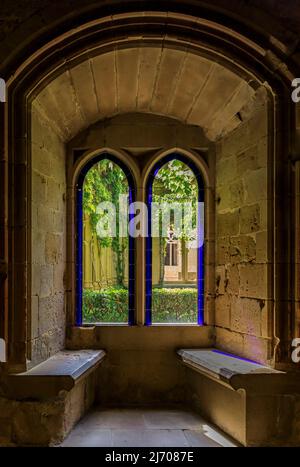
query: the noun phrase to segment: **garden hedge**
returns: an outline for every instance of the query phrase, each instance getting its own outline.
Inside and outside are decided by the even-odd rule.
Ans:
[[[152,321],[155,323],[197,323],[197,288],[153,288],[152,301]],[[108,288],[98,291],[85,289],[83,293],[83,322],[88,323],[106,322],[113,323],[118,323],[127,322],[128,318],[128,291],[124,288]]]

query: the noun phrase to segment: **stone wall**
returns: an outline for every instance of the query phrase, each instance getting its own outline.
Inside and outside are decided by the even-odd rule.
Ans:
[[[251,359],[264,362],[271,358],[271,323],[272,305],[268,289],[270,254],[270,243],[268,237],[268,215],[270,211],[268,189],[270,180],[267,169],[268,157],[268,140],[267,135],[268,125],[267,92],[262,86],[251,103],[240,112],[242,125],[218,143],[216,150],[216,337],[217,345],[226,350]]]
[[[185,369],[178,358],[176,350],[180,348],[204,348],[213,346],[213,330],[211,326],[198,327],[197,326],[115,326],[75,327],[68,329],[67,348],[72,350],[87,349],[106,349],[107,355],[98,372],[98,383],[96,393],[96,400],[98,404],[105,406],[151,406],[171,405],[185,402]]]
[[[37,102],[32,107],[32,213],[31,245],[32,251],[31,312],[30,341],[31,354],[29,358],[36,363],[49,357],[64,347],[65,325],[65,300],[64,279],[66,256],[65,239],[66,225],[66,210],[65,197],[66,189],[65,156],[64,145]]]
[[[22,400],[13,400],[4,398],[0,396],[0,447],[31,446],[49,446],[61,443],[76,424],[92,406],[95,399],[96,377],[95,373],[91,373],[87,377],[80,380],[70,392],[65,391],[61,391],[59,395],[50,399]]]

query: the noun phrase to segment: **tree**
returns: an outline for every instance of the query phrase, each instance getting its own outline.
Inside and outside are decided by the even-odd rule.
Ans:
[[[188,166],[179,160],[175,159],[164,165],[158,172],[153,183],[153,201],[160,204],[165,203],[171,204],[175,202],[178,203],[192,203],[192,219],[186,218],[185,221],[192,221],[192,225],[196,228],[198,193],[198,188],[197,181],[194,174]],[[179,239],[184,239],[187,241],[193,239],[192,233],[187,231],[186,225],[182,225],[181,232],[177,233]],[[172,218],[170,223],[173,223]]]

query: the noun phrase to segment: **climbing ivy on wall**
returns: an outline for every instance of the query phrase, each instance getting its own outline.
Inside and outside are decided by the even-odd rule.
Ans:
[[[111,247],[116,256],[116,268],[117,282],[121,285],[124,279],[124,252],[127,246],[128,240],[125,238],[119,238],[118,234],[119,228],[119,195],[128,194],[128,183],[125,175],[120,167],[108,159],[104,159],[92,167],[87,174],[85,180],[83,190],[83,207],[85,216],[89,219],[93,236],[97,238],[99,246],[103,248]],[[116,208],[116,223],[117,233],[116,237],[98,237],[96,228],[99,220],[99,215],[97,212],[97,207],[102,202],[111,202]]]

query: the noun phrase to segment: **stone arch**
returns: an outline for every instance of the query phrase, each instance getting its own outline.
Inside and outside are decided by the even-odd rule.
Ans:
[[[226,67],[196,54],[193,50],[177,48],[161,43],[152,45],[142,41],[134,44],[112,46],[110,51],[91,56],[75,65],[71,62],[64,66],[64,70],[41,90],[32,103],[33,109],[37,106],[48,116],[50,123],[56,115],[57,132],[62,131],[61,137],[66,142],[77,134],[97,121],[122,113],[141,112],[167,116],[202,127],[210,139],[214,140],[237,127],[241,123],[237,115],[241,109],[253,96],[255,92],[251,85]]]
[[[279,158],[286,145],[290,145],[290,137],[288,133],[283,140],[279,135],[285,124],[277,118],[283,110],[289,114],[291,104],[286,99],[288,82],[294,71],[293,65],[280,66],[276,69],[276,60],[273,55],[264,55],[265,50],[253,40],[254,33],[251,42],[240,34],[232,35],[223,27],[221,19],[219,25],[176,14],[169,14],[166,25],[166,14],[149,15],[136,13],[107,19],[103,19],[104,29],[102,46],[106,48],[112,37],[122,39],[125,30],[129,38],[133,37],[136,43],[136,34],[143,29],[145,18],[149,31],[156,43],[163,38],[156,36],[156,25],[164,23],[166,34],[163,40],[165,49],[170,43],[201,50],[206,59],[216,60],[223,64],[230,62],[234,69],[237,62],[240,72],[247,81],[257,80],[255,87],[265,81],[269,82],[271,98],[273,102],[273,108],[270,112],[270,121],[274,122],[278,133],[276,148],[270,152],[275,166],[275,174],[280,171]],[[90,24],[90,30],[78,29],[75,33],[76,38],[71,41],[67,34],[52,41],[49,48],[45,47],[23,63],[8,84],[8,92],[9,102],[6,108],[6,123],[9,128],[9,137],[6,141],[5,149],[6,161],[12,163],[12,169],[9,174],[11,203],[16,199],[26,200],[30,183],[27,170],[30,165],[30,152],[27,137],[30,131],[28,115],[30,101],[37,96],[36,84],[74,56],[74,51],[83,53],[90,41],[91,47],[96,41],[92,34],[97,35],[98,24]],[[18,225],[18,231],[9,232],[6,225],[6,240],[11,246],[9,274],[9,304],[6,308],[6,315],[10,313],[11,323],[8,332],[10,348],[10,362],[22,368],[26,361],[26,312],[28,301],[26,276],[18,268],[18,264],[29,265],[28,226],[28,211],[25,200],[21,210],[12,210],[10,225]],[[278,311],[279,321],[278,332],[286,337],[283,314]],[[13,297],[12,286],[17,280],[19,284],[20,298]],[[61,57],[52,54],[59,44],[64,53]],[[16,113],[23,116],[19,123],[13,120]],[[16,246],[21,242],[28,247],[19,251]],[[202,41],[206,31],[212,32],[206,38],[204,46]],[[20,181],[17,194],[14,188],[16,180]],[[274,190],[278,189],[277,178],[274,182]],[[5,181],[1,186],[6,187],[7,171]],[[76,132],[80,131],[83,127],[77,127]],[[66,140],[73,136],[72,131]],[[245,86],[246,92],[252,92]],[[5,259],[8,261],[8,250]],[[282,219],[276,219],[277,224]],[[283,199],[280,203],[287,203]],[[113,115],[109,112],[106,116]],[[280,238],[275,240],[280,243]]]

